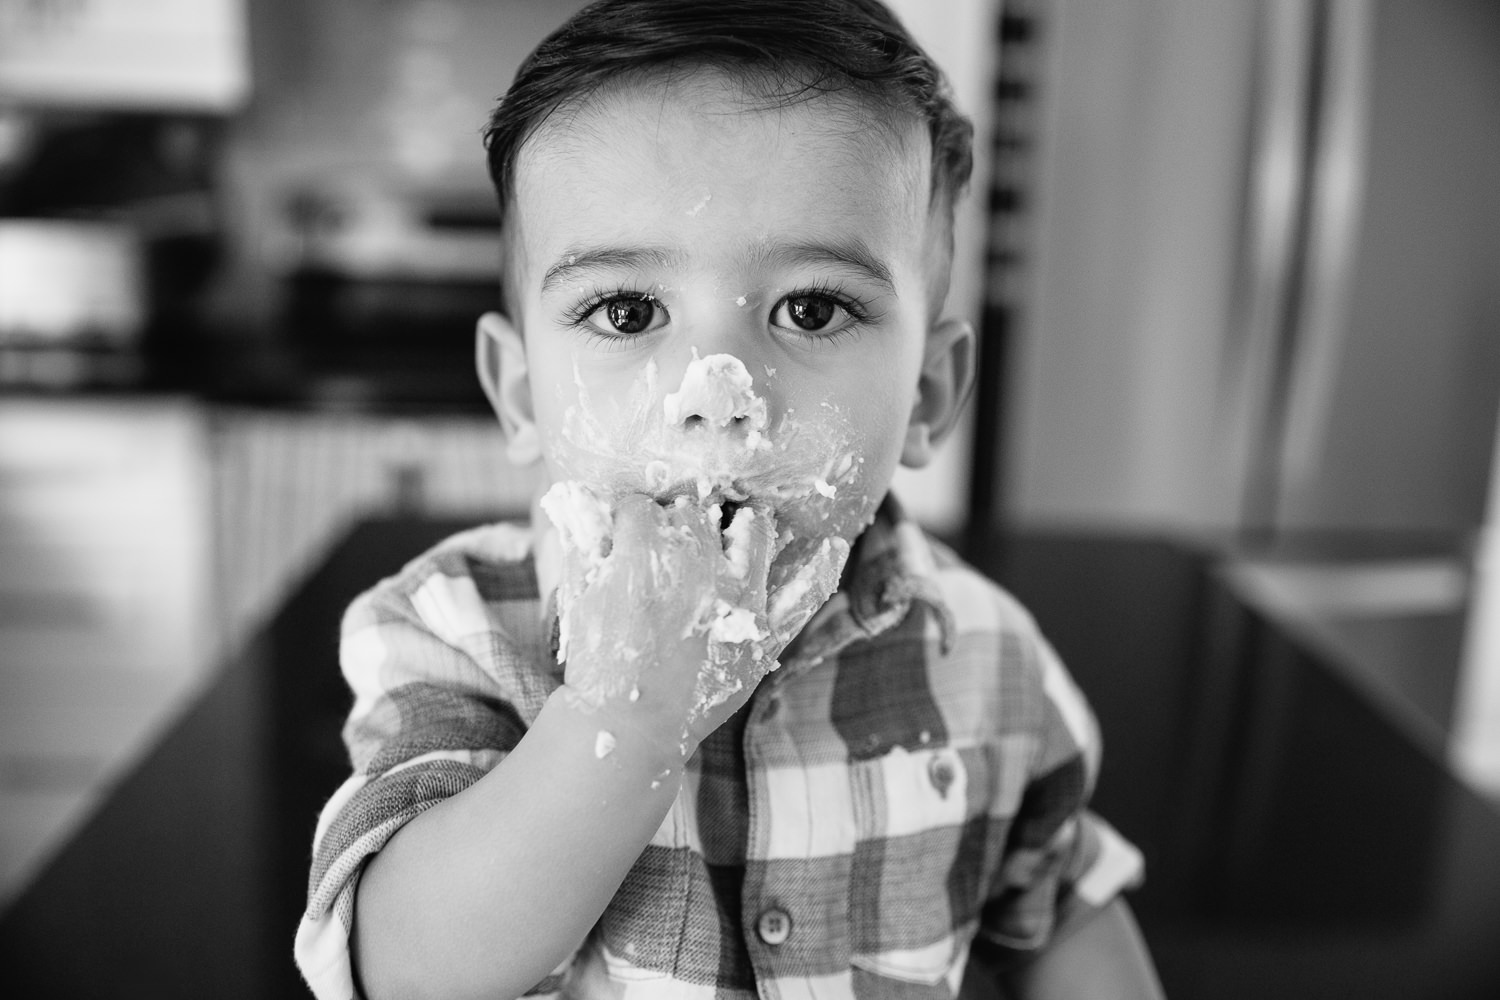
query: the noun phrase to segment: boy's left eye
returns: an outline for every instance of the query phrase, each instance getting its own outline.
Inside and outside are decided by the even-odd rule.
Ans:
[[[853,311],[838,300],[826,294],[803,293],[789,296],[779,302],[772,314],[772,323],[778,327],[812,333],[833,331],[842,328],[859,317],[853,315]]]

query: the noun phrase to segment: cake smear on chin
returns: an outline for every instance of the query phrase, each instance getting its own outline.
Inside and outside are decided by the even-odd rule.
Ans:
[[[700,683],[699,708],[706,710],[744,687],[747,662],[760,665],[748,673],[752,682],[777,665],[776,658],[836,588],[853,539],[872,519],[875,504],[860,490],[864,459],[852,450],[853,430],[837,408],[822,403],[807,417],[789,410],[773,423],[745,365],[731,354],[699,357],[695,350],[676,391],[663,392],[654,360],[649,362],[622,404],[598,408],[579,379],[577,404],[567,411],[556,456],[562,476],[541,499],[542,509],[556,528],[565,563],[559,593],[560,661],[578,653],[612,664],[606,675],[587,677],[585,685],[596,698],[630,697],[640,682],[642,651],[620,623],[584,613],[589,592],[608,575],[627,573],[627,593],[650,605],[690,589],[687,629],[707,637],[708,657]],[[628,531],[637,543],[642,530],[656,533],[626,556],[616,534]]]

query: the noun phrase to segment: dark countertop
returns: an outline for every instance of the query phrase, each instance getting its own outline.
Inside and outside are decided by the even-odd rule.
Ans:
[[[189,299],[158,311],[137,335],[121,343],[83,335],[67,341],[0,339],[0,391],[42,394],[138,395],[163,394],[196,397],[206,402],[282,408],[444,413],[489,411],[474,372],[474,329],[478,316],[497,307],[497,281],[360,280],[309,270],[271,284],[266,290],[267,301],[243,319],[209,318],[207,309]]]
[[[0,392],[55,398],[73,396],[126,398],[165,394],[195,398],[211,404],[240,405],[290,410],[328,410],[431,414],[488,414],[490,410],[474,371],[472,333],[465,341],[440,343],[291,343],[271,337],[185,339],[132,352],[113,352],[97,348],[27,348],[0,345]]]
[[[1462,1000],[1500,997],[1500,814],[1450,777],[1438,758],[1349,682],[1350,670],[1298,641],[1235,593],[1209,556],[1172,543],[1118,537],[1026,534],[1003,538],[979,560],[1031,607],[1097,708],[1108,745],[1096,807],[1146,852],[1150,877],[1132,901],[1173,1000],[1341,997]],[[11,908],[0,916],[0,969],[30,997],[260,997],[305,995],[291,963],[291,939],[301,907],[313,821],[347,769],[338,731],[349,700],[335,665],[337,617],[354,594],[460,524],[378,520],[356,528],[259,637],[221,673]]]

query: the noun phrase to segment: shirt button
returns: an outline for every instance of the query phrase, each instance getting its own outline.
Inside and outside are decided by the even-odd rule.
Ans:
[[[791,931],[791,918],[785,911],[779,908],[773,908],[767,910],[760,915],[757,928],[760,937],[766,944],[776,946],[787,940]]]
[[[928,770],[930,781],[941,797],[946,798],[948,790],[956,778],[954,763],[945,756],[935,756],[930,760]]]

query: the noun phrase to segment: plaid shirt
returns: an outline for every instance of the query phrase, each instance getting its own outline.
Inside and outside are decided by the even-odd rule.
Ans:
[[[1091,711],[1025,610],[925,534],[890,501],[855,548],[843,587],[806,627],[743,709],[699,746],[672,808],[578,954],[531,992],[569,997],[782,998],[956,996],[975,937],[1001,952],[1042,948],[1061,921],[1080,918],[1141,878],[1140,854],[1084,807],[1099,767],[1099,741]],[[326,1000],[355,997],[348,945],[356,886],[363,862],[420,811],[476,781],[517,743],[562,678],[539,597],[527,528],[501,523],[450,538],[356,600],[344,618],[341,665],[357,699],[344,731],[355,771],[325,806],[316,829],[308,906],[297,936],[295,958],[315,993]]]

